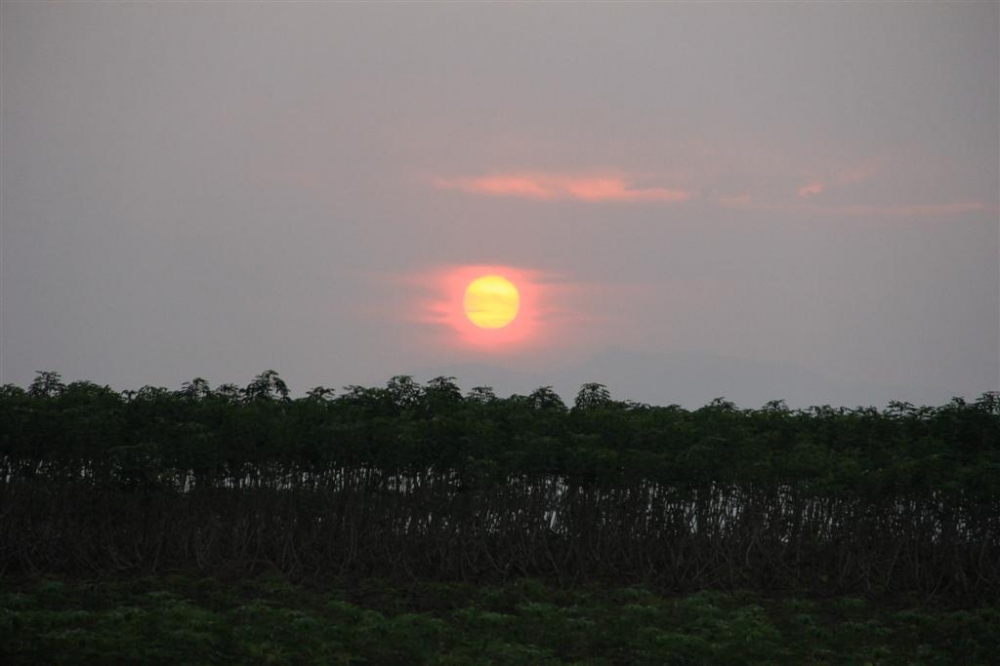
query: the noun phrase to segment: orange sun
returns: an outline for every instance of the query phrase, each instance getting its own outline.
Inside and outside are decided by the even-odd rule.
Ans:
[[[475,326],[485,329],[498,329],[506,327],[517,317],[520,307],[520,294],[514,284],[501,275],[486,275],[477,278],[468,284],[464,292],[463,306],[466,316]]]

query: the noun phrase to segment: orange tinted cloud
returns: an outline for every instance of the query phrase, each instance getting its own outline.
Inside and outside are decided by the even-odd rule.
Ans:
[[[820,194],[825,190],[825,184],[819,181],[815,181],[798,189],[798,196],[802,198],[806,198]]]
[[[623,176],[583,176],[540,174],[504,174],[469,178],[435,179],[434,184],[440,189],[457,190],[474,194],[515,197],[550,201],[557,200],[574,200],[588,202],[658,202],[673,203],[686,201],[696,196],[696,192],[660,187],[635,187]]]

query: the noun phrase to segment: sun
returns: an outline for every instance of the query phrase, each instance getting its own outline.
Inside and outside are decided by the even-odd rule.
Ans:
[[[487,329],[500,329],[509,325],[517,317],[520,306],[520,294],[514,284],[500,275],[485,275],[470,282],[465,290],[463,305],[466,316],[476,327]]]

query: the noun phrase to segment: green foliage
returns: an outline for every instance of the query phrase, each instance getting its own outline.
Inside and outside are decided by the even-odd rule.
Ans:
[[[154,387],[121,393],[87,382],[63,383],[57,373],[41,373],[27,390],[5,385],[0,392],[0,569],[14,573],[108,574],[192,570],[205,575],[246,574],[270,568],[313,579],[350,575],[472,582],[500,582],[526,576],[558,581],[619,581],[684,592],[706,588],[873,596],[882,594],[975,599],[1000,596],[1000,397],[994,393],[933,408],[892,402],[886,410],[819,407],[794,411],[778,400],[756,410],[742,410],[721,398],[697,410],[619,402],[599,383],[584,384],[570,410],[548,386],[521,397],[499,398],[486,386],[462,396],[452,377],[439,377],[422,386],[406,375],[394,377],[383,387],[346,387],[339,395],[321,386],[294,400],[279,374],[268,369],[243,389],[196,378],[177,391]],[[672,645],[673,638],[649,635],[649,641]]]
[[[585,410],[598,408],[607,406],[612,404],[610,391],[603,384],[595,383],[587,383],[582,386],[577,395],[574,404],[574,409],[579,410]]]
[[[644,588],[553,587],[530,581],[502,587],[463,587],[426,583],[403,587],[373,580],[361,585],[319,589],[289,584],[277,578],[247,579],[237,583],[176,577],[87,582],[25,581],[0,591],[0,659],[6,664],[486,664],[604,664],[609,665],[712,664],[987,664],[1000,648],[1000,609],[988,606],[955,611],[928,607],[878,608],[855,599],[804,600],[795,598],[769,599],[743,593],[702,592],[680,597],[663,597]]]
[[[268,369],[242,390],[227,384],[214,389],[201,377],[185,383],[179,392],[153,387],[120,394],[85,381],[64,385],[56,372],[41,372],[26,392],[10,385],[0,392],[0,458],[5,464],[59,460],[83,466],[100,459],[129,457],[138,445],[149,448],[151,462],[168,471],[199,469],[203,475],[241,474],[250,466],[280,460],[299,468],[362,464],[389,471],[402,464],[462,471],[468,457],[494,460],[506,473],[517,474],[526,459],[561,475],[581,468],[577,452],[584,448],[595,462],[582,468],[607,467],[613,459],[626,475],[673,484],[729,483],[744,484],[791,484],[813,493],[860,493],[866,496],[944,491],[972,498],[996,498],[1000,491],[1000,398],[990,392],[971,404],[957,399],[938,409],[892,402],[885,411],[821,407],[793,411],[777,400],[758,410],[741,410],[721,398],[696,411],[615,402],[605,386],[591,382],[582,386],[571,411],[549,387],[501,400],[487,387],[476,387],[464,398],[451,377],[438,377],[422,387],[405,375],[392,378],[384,388],[347,387],[340,397],[320,386],[295,401],[278,373]]]

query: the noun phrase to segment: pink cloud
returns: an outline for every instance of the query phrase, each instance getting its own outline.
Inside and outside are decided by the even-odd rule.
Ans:
[[[626,178],[619,176],[585,176],[542,174],[504,174],[469,178],[435,179],[434,184],[437,188],[463,191],[467,193],[494,196],[504,196],[553,201],[558,200],[574,200],[588,202],[658,202],[673,203],[686,201],[696,196],[697,192],[659,187],[633,187]]]
[[[819,181],[815,181],[807,185],[803,186],[798,189],[798,196],[801,198],[806,198],[820,194],[825,190],[825,184]]]

